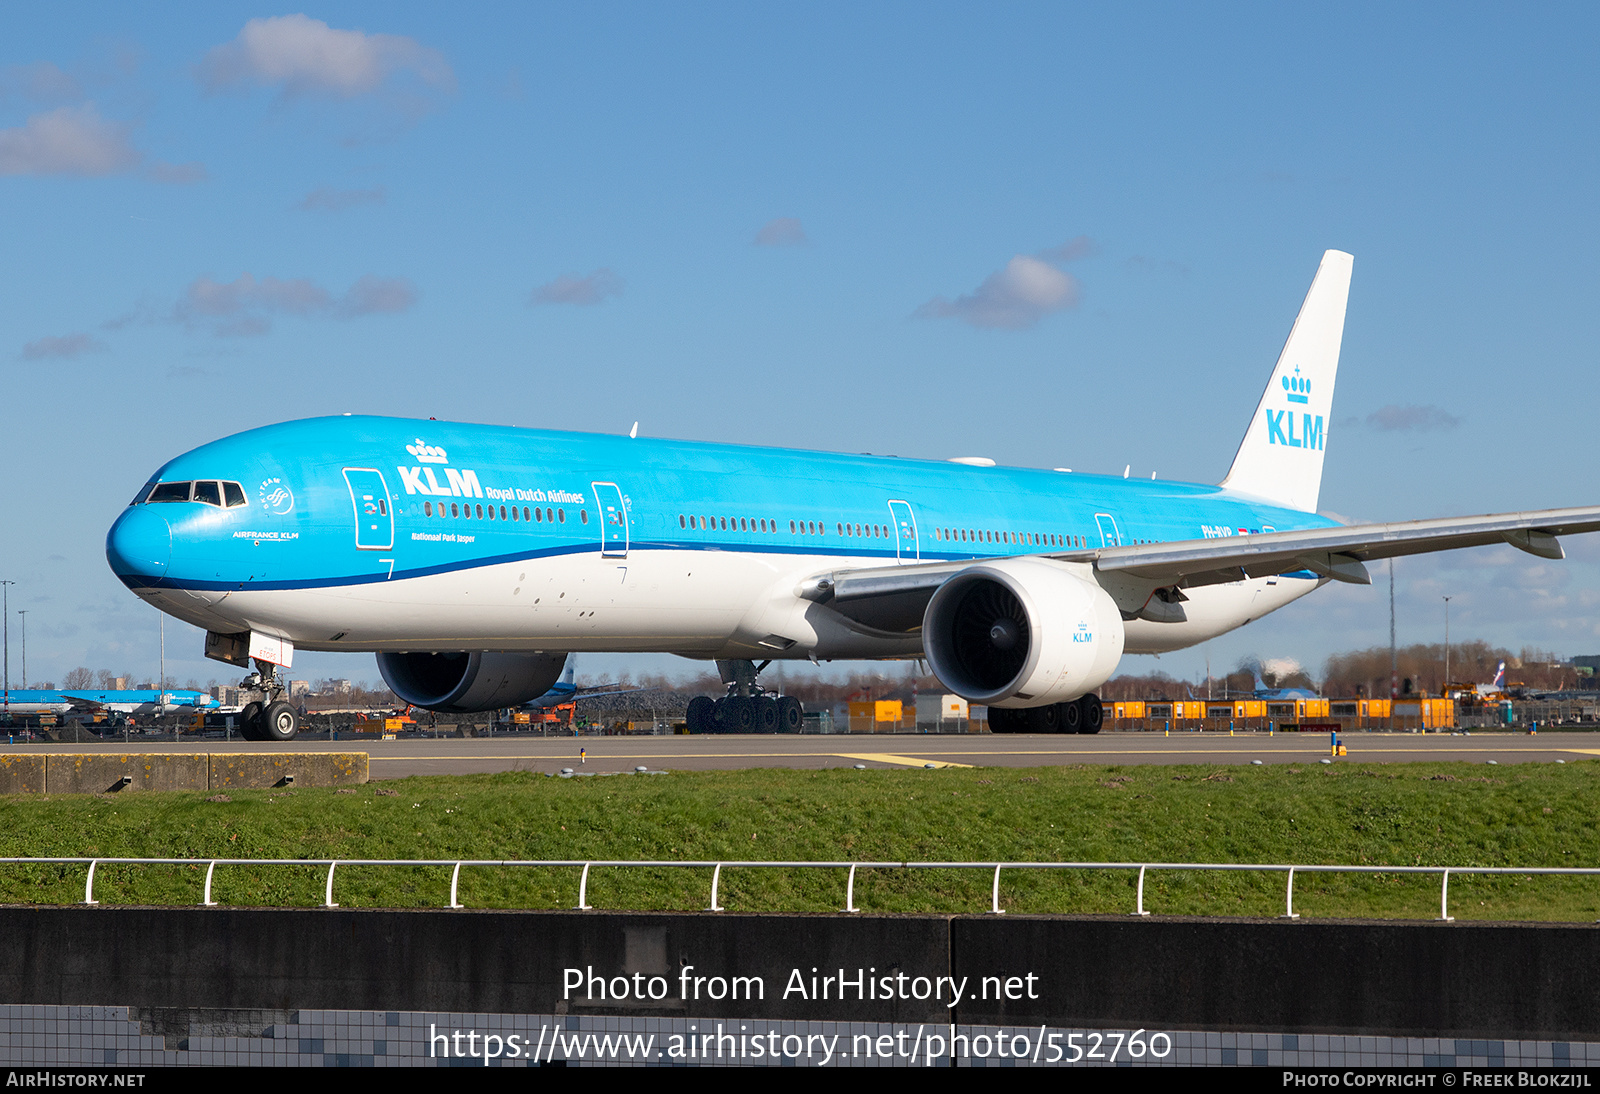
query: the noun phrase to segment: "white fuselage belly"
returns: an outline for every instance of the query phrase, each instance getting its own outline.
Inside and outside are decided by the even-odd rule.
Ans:
[[[795,595],[802,581],[820,571],[881,565],[881,559],[802,556],[745,552],[656,550],[614,559],[587,553],[494,564],[421,577],[318,588],[216,592],[144,590],[141,596],[198,627],[224,632],[248,629],[284,636],[303,650],[378,652],[479,650],[595,652],[671,652],[693,657],[814,657],[819,659],[920,657],[921,635],[891,636],[859,627],[828,608]],[[1127,622],[1126,653],[1154,653],[1180,649],[1226,632],[1281,607],[1318,586],[1315,580],[1277,577],[1189,589],[1185,623]]]

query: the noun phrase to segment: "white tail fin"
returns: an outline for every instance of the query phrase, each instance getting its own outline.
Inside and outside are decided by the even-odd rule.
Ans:
[[[1327,250],[1222,487],[1307,512],[1316,511],[1340,350],[1353,257],[1345,252]]]

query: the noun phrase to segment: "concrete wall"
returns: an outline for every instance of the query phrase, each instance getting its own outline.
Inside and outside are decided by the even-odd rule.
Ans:
[[[0,910],[0,1003],[239,1009],[331,1009],[683,1016],[840,1021],[915,1022],[1420,1035],[1600,1041],[1600,989],[1589,976],[1600,956],[1600,931],[1588,926],[1228,921],[1053,917],[767,916],[708,914],[13,907]],[[945,976],[966,980],[967,999],[951,1010],[944,999],[902,997]],[[892,998],[860,999],[820,980],[840,972],[881,984]],[[659,976],[665,999],[612,999],[617,976],[629,977],[628,994]],[[747,978],[752,998],[731,998],[725,986],[735,976]],[[589,971],[611,981],[602,999],[587,990]],[[585,987],[564,994],[568,968],[583,970]],[[682,995],[701,976],[698,1000]],[[812,998],[813,982],[830,997]]]
[[[0,794],[35,793],[98,793],[149,790],[212,790],[228,788],[262,788],[274,786],[293,775],[296,786],[343,786],[368,782],[369,756],[365,753],[101,753],[79,754],[56,753],[0,754]]]

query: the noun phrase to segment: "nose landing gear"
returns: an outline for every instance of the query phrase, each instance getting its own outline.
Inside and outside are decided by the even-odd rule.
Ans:
[[[242,710],[243,722],[241,731],[246,740],[282,742],[294,739],[298,731],[298,714],[292,706],[284,700],[285,689],[277,676],[277,665],[256,659],[257,672],[245,678],[240,685],[242,689],[261,693],[261,699],[249,702]]]

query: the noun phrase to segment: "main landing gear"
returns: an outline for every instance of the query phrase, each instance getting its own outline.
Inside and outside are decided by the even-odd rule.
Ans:
[[[293,707],[283,699],[285,689],[277,677],[276,666],[256,658],[257,672],[241,680],[241,689],[262,693],[262,699],[249,702],[243,709],[241,733],[246,740],[282,742],[294,739],[298,731],[298,715]]]
[[[804,710],[800,701],[791,696],[778,697],[765,692],[756,682],[756,677],[771,661],[765,661],[759,666],[748,660],[717,661],[720,676],[729,689],[725,697],[714,699],[708,696],[696,696],[688,705],[686,723],[690,733],[798,733],[802,727]]]
[[[1006,708],[990,707],[988,712],[989,726],[992,733],[1073,733],[1094,734],[1100,731],[1103,718],[1103,707],[1097,696],[1091,694],[1072,701],[1031,708]]]

